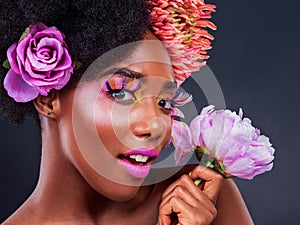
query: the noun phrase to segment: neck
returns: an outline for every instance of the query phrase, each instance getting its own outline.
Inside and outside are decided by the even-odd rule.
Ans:
[[[66,156],[64,147],[61,141],[61,136],[58,125],[55,121],[47,119],[42,125],[42,155],[39,181],[35,190],[28,200],[30,211],[39,221],[45,218],[52,218],[51,221],[76,221],[75,225],[81,222],[87,223],[96,224],[95,220],[99,222],[99,218],[110,213],[117,212],[125,215],[138,208],[150,196],[153,186],[147,186],[140,188],[136,195],[128,201],[124,202],[117,202],[109,199],[95,191],[86,181],[71,162],[71,160]]]

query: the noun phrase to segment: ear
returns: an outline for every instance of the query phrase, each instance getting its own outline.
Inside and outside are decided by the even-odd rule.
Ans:
[[[39,96],[35,99],[33,101],[34,106],[38,113],[44,116],[52,119],[56,119],[59,114],[59,108],[60,110],[59,104],[58,91],[56,90],[51,90],[48,94],[47,96],[37,95]]]

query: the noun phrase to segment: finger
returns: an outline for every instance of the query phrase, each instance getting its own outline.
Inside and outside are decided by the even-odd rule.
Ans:
[[[180,213],[182,215],[186,214],[185,215],[185,217],[189,217],[193,215],[189,215],[192,209],[193,208],[181,199],[177,197],[172,197],[160,205],[159,210],[159,215],[160,221],[162,225],[170,225],[172,221],[171,220],[171,214],[175,212],[177,215],[178,217]]]
[[[184,174],[174,182],[167,187],[163,193],[162,196],[163,197],[167,195],[174,190],[176,186],[180,186],[181,185],[187,188],[188,189],[192,187],[196,187],[196,188],[193,190],[198,189],[196,185],[194,183],[191,178],[191,177],[186,174]]]
[[[169,200],[170,198],[175,197],[181,198],[181,199],[191,206],[195,208],[199,206],[199,203],[205,206],[209,211],[213,213],[215,210],[215,206],[211,200],[196,186],[190,178],[184,179],[185,181],[178,183],[182,183],[179,185],[174,187],[174,189],[166,195],[163,195],[162,201],[162,205],[163,204]]]
[[[193,180],[195,180],[199,178],[206,181],[205,182],[203,188],[203,192],[215,203],[216,203],[217,197],[222,185],[222,183],[224,179],[220,174],[213,170],[209,168],[199,165],[192,170],[190,174],[190,178]]]
[[[195,208],[186,203],[184,200],[178,197],[172,197],[167,201],[160,205],[159,214],[160,220],[162,223],[160,224],[167,225],[165,224],[170,225],[171,221],[170,215],[174,212],[177,214],[179,224],[211,224],[213,220],[216,216],[216,210],[213,212],[208,211],[206,207],[199,202],[199,204]]]

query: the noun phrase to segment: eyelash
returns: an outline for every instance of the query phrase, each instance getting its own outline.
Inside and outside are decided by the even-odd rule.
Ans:
[[[105,84],[103,87],[103,91],[105,92],[112,98],[118,102],[124,104],[129,104],[134,102],[135,100],[136,102],[136,97],[134,93],[138,88],[139,90],[140,83],[137,79],[125,78],[126,77],[115,76],[105,82]],[[131,99],[124,100],[120,98],[119,100],[118,96],[126,95],[126,93],[128,93],[131,95]],[[109,84],[112,83],[115,88],[114,88]],[[129,86],[128,84],[130,80],[131,84]],[[130,89],[125,87],[130,87]]]
[[[139,89],[140,85],[139,81],[135,79],[130,81],[132,81],[132,84],[130,85],[130,89],[129,89],[125,87],[129,85],[128,84],[125,77],[114,77],[113,79],[113,83],[116,88],[112,88],[109,82],[110,81],[106,81],[104,86],[103,89],[107,94],[117,102],[123,104],[131,104],[137,101],[139,100],[134,92],[138,89]],[[172,96],[171,99],[167,99],[167,97],[158,97],[157,104],[159,106],[167,110],[171,111],[174,107],[178,106],[182,106],[192,100],[192,96],[186,92],[178,90],[177,89],[174,97],[174,93],[163,93],[163,95],[168,96],[166,95]],[[129,99],[123,99],[126,94],[130,94]]]

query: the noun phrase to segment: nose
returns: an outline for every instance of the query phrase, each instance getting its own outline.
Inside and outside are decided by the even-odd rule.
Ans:
[[[130,127],[134,135],[140,138],[146,138],[150,140],[156,140],[161,138],[165,136],[166,134],[167,123],[165,118],[170,118],[162,112],[157,103],[155,98],[150,97],[142,100],[141,102],[134,105],[130,113]]]

